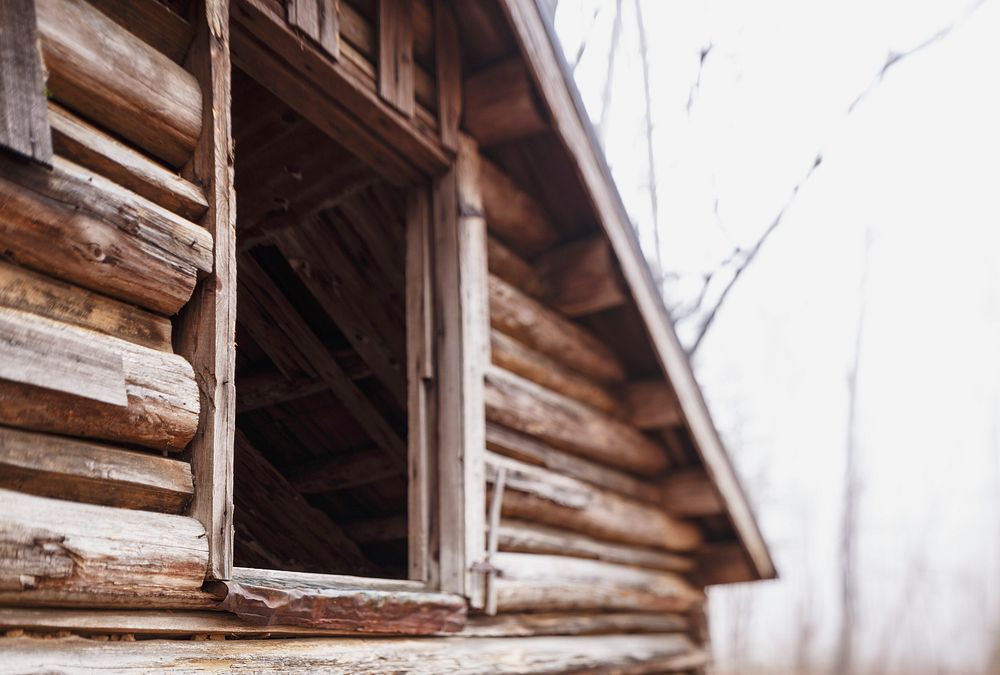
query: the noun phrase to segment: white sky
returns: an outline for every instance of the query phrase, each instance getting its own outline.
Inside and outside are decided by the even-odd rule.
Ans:
[[[821,150],[825,159],[733,292],[695,359],[697,374],[753,501],[782,573],[781,581],[711,591],[713,642],[723,672],[789,672],[802,650],[813,667],[827,666],[838,628],[838,548],[847,406],[846,380],[857,322],[866,233],[871,235],[866,323],[860,366],[860,448],[863,479],[859,537],[861,592],[858,673],[985,673],[990,649],[1000,648],[1000,252],[1000,0],[988,0],[947,37],[897,64],[849,117],[845,110],[879,70],[890,50],[905,51],[967,13],[968,2],[880,0],[838,2],[643,0],[643,12],[649,36],[663,262],[687,280],[667,288],[671,304],[697,291],[697,274],[712,269],[736,243],[753,245]],[[649,248],[651,224],[646,182],[641,71],[633,0],[624,0],[624,30],[614,80],[607,153],[620,188]],[[594,120],[599,118],[615,0],[561,0],[556,24],[571,61],[584,34],[589,44],[575,76]],[[702,48],[712,44],[690,114],[685,110]]]

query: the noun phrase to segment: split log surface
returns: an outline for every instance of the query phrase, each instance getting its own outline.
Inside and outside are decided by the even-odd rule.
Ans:
[[[51,172],[0,159],[0,207],[5,217],[0,222],[0,245],[10,258],[23,265],[167,315],[175,313],[191,296],[198,272],[212,270],[212,237],[206,230],[105,179],[57,156]]]
[[[194,31],[190,23],[158,0],[88,0],[98,9],[148,44],[167,55],[172,61],[181,62],[190,46]]]
[[[558,233],[544,210],[536,200],[517,185],[510,177],[494,164],[484,159],[482,163],[482,191],[483,205],[489,230],[518,253],[530,258],[553,246],[558,239]]]
[[[89,345],[89,352],[106,354],[118,361],[107,365],[107,373],[123,376],[127,405],[108,403],[72,393],[10,380],[0,380],[0,424],[42,431],[132,443],[162,450],[179,451],[187,445],[197,429],[199,413],[198,391],[192,368],[183,357],[134,344],[120,339],[11,310],[0,309],[0,316],[8,318],[14,324],[58,340],[63,337],[79,345]],[[62,389],[81,393],[91,391],[88,381],[71,381],[69,372],[54,372],[53,376],[65,378],[60,385]]]
[[[176,167],[180,167],[190,158],[202,129],[202,92],[194,77],[171,59],[134,35],[84,0],[36,0],[38,23],[43,55],[48,76],[47,87],[56,99]]]
[[[636,429],[580,403],[499,368],[492,367],[486,375],[486,416],[488,421],[506,426],[543,440],[557,447],[606,464],[642,474],[652,475],[664,470],[669,463],[665,450]]]
[[[67,438],[0,427],[0,487],[35,495],[122,508],[151,510],[169,513],[183,513],[194,492],[191,467],[185,462]]]
[[[103,605],[200,607],[214,605],[213,599],[201,592],[208,556],[204,529],[198,521],[188,517],[56,500],[0,489],[0,602],[8,604],[85,605]]]
[[[577,611],[570,613],[529,613],[470,617],[461,634],[476,637],[525,637],[543,635],[582,635],[686,632],[691,624],[685,615],[670,613],[632,613],[618,612],[585,613]],[[4,618],[0,611],[0,622]]]
[[[489,281],[490,322],[493,327],[574,370],[601,383],[621,382],[625,376],[624,367],[612,351],[592,334],[499,278],[491,275]]]
[[[491,482],[495,479],[496,471],[500,466],[507,470],[502,513],[505,518],[514,518],[541,523],[578,532],[613,542],[655,547],[671,551],[685,552],[695,550],[704,538],[696,525],[670,517],[659,508],[606,491],[567,476],[488,452],[487,457],[487,478]]]

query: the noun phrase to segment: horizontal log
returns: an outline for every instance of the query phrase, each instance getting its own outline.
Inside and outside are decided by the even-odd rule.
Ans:
[[[197,430],[199,411],[199,395],[192,368],[183,357],[134,344],[117,338],[63,324],[14,310],[0,309],[0,314],[8,323],[38,335],[45,335],[60,344],[70,341],[88,353],[107,355],[113,362],[98,372],[123,378],[126,406],[86,397],[93,390],[91,381],[71,379],[71,371],[60,370],[54,355],[38,357],[38,365],[55,369],[51,374],[61,390],[52,389],[53,384],[31,384],[31,379],[24,377],[20,381],[0,380],[0,424],[34,430],[130,443],[168,451],[182,451]]]
[[[488,236],[487,245],[487,255],[489,272],[533,298],[541,298],[544,293],[544,287],[541,277],[531,265],[495,238]]]
[[[183,512],[194,493],[191,466],[185,462],[67,438],[0,427],[0,487],[36,495],[115,507],[177,513]]]
[[[194,220],[201,217],[207,209],[207,202],[201,188],[186,180],[145,155],[94,127],[64,108],[50,101],[49,106],[49,119],[52,130],[54,150],[59,155],[109,179],[122,186],[181,216]]]
[[[473,672],[506,675],[526,673],[613,672],[618,675],[689,670],[707,664],[707,657],[685,636],[677,634],[531,637],[506,639],[450,637],[428,638],[347,638],[316,640],[250,640],[214,641],[148,640],[132,642],[109,642],[81,639],[48,640],[26,637],[5,639],[5,666],[16,672],[61,672],[112,671],[125,674],[156,672],[194,673],[227,671],[302,673],[331,672],[354,673],[403,672],[413,675],[442,675]]]
[[[304,494],[321,494],[343,490],[369,484],[402,474],[397,462],[391,460],[377,448],[367,448],[295,466],[285,473],[295,489]]]
[[[683,420],[677,399],[669,384],[661,379],[628,382],[622,389],[630,423],[640,429],[648,430],[674,427],[683,425]]]
[[[169,319],[76,286],[0,260],[0,307],[29,312],[47,318],[99,332],[144,346],[163,351],[171,351],[171,323]]]
[[[698,517],[716,515],[724,513],[724,506],[710,478],[704,469],[698,468],[671,472],[664,481],[662,487],[662,499],[664,507],[672,513],[681,516],[693,516]]]
[[[176,167],[180,167],[188,161],[200,136],[202,121],[202,92],[195,78],[178,64],[127,30],[84,0],[37,0],[36,5],[43,56],[48,76],[47,87],[54,98]]]
[[[50,172],[0,158],[0,207],[5,217],[0,223],[0,244],[9,258],[22,265],[167,315],[173,314],[191,297],[198,271],[212,271],[212,236],[204,229],[99,176],[56,156]]]
[[[665,612],[684,612],[704,601],[704,594],[692,586],[682,577],[673,573],[647,570],[600,561],[562,556],[519,553],[499,553],[491,558],[491,564],[499,570],[497,580],[498,612],[524,611],[623,610]]]
[[[573,317],[585,316],[624,305],[629,298],[618,269],[616,260],[607,239],[600,234],[586,239],[575,241],[548,252],[537,261],[537,266],[547,292],[546,301],[563,314]]]
[[[617,400],[602,386],[578,374],[546,356],[527,347],[516,340],[494,329],[491,333],[491,355],[492,363],[502,368],[598,410],[618,417],[621,409]]]
[[[536,200],[517,185],[510,177],[494,164],[484,158],[481,162],[481,186],[484,211],[489,231],[519,254],[531,258],[553,246],[558,241],[558,233],[544,210]]]
[[[490,320],[493,327],[541,353],[586,376],[603,383],[616,383],[624,380],[625,371],[620,361],[611,350],[591,333],[547,307],[529,297],[513,286],[491,274],[489,281]]]
[[[204,529],[198,521],[188,517],[56,500],[0,489],[0,602],[8,604],[103,605],[199,607],[212,606],[215,601],[200,590],[207,570],[208,552]]]
[[[506,486],[502,506],[503,517],[530,521],[578,532],[611,542],[654,547],[671,551],[685,552],[695,550],[704,538],[696,525],[673,518],[656,507],[603,490],[578,480],[492,453],[487,451],[487,480],[493,483],[498,468],[506,468]]]
[[[557,529],[524,521],[506,519],[501,521],[498,531],[498,546],[500,551],[548,554],[559,554],[681,573],[689,573],[695,570],[694,559],[649,548],[612,544],[566,530]]]
[[[487,448],[497,453],[532,464],[542,466],[556,473],[568,476],[634,499],[660,505],[662,496],[659,487],[654,483],[640,479],[626,472],[582,458],[550,446],[531,437],[489,422],[486,426],[486,438]]]
[[[548,131],[548,125],[529,78],[523,59],[519,55],[471,75],[464,83],[464,126],[482,148]]]
[[[664,448],[648,438],[636,429],[580,403],[499,368],[493,367],[486,374],[486,420],[517,430],[545,441],[557,447],[599,462],[642,474],[652,475],[664,470],[670,464]]]
[[[193,38],[194,30],[190,23],[158,0],[89,0],[95,7],[141,39],[176,62],[182,62]]]
[[[544,635],[583,635],[686,632],[691,624],[686,616],[674,613],[613,613],[609,612],[583,613],[577,611],[570,613],[540,613],[504,614],[493,616],[474,616],[469,618],[461,635],[473,637],[526,637]],[[4,625],[3,610],[0,610],[0,626]]]
[[[459,595],[414,590],[391,582],[383,585],[355,584],[359,580],[348,577],[343,581],[331,576],[325,580],[322,575],[304,575],[301,579],[293,574],[266,575],[254,570],[250,575],[235,569],[233,581],[213,582],[211,589],[223,598],[220,607],[251,623],[262,625],[274,624],[324,629],[347,630],[362,633],[383,633],[412,635],[456,632],[461,629],[465,621],[466,603]]]

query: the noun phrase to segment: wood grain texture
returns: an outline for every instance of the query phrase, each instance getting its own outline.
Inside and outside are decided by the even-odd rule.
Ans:
[[[581,533],[606,541],[632,545],[653,547],[673,552],[692,552],[703,542],[703,536],[697,526],[670,516],[657,507],[624,497],[552,471],[487,452],[487,480],[493,481],[497,467],[506,467],[507,475],[503,506],[503,517],[530,521]]]
[[[546,302],[565,315],[573,317],[581,317],[624,305],[629,299],[618,270],[614,254],[605,238],[598,235],[570,243],[548,252],[537,261],[537,266],[547,292]]]
[[[0,261],[0,307],[27,312],[57,321],[99,332],[160,351],[171,351],[171,324],[169,319],[68,283],[40,274],[19,266]]]
[[[182,178],[162,165],[98,129],[54,102],[49,102],[49,117],[52,129],[55,152],[61,156],[122,186],[183,217],[195,220],[201,217],[207,209],[207,202],[201,188]]]
[[[338,58],[340,53],[339,42],[340,33],[339,0],[290,0],[287,4],[287,16],[289,24],[299,29],[307,36],[319,44],[322,49],[334,59]]]
[[[169,58],[127,30],[84,0],[36,0],[43,56],[48,75],[47,88],[57,100],[120,135],[175,167],[180,167],[190,158],[202,130],[202,92],[193,76]]]
[[[514,57],[476,73],[464,81],[464,118],[465,128],[484,147],[517,140],[546,131],[548,125],[537,102],[533,87],[521,58]]]
[[[178,514],[184,511],[194,492],[190,465],[185,462],[73,439],[0,427],[0,488],[8,489],[35,495],[122,508],[151,510]]]
[[[486,616],[471,616],[461,634],[466,636],[503,638],[548,635],[590,635],[644,633],[683,633],[689,629],[689,621],[686,616],[677,613],[617,612],[603,612],[597,613],[574,611],[539,613],[505,614],[490,617]],[[0,611],[0,622],[4,621],[1,609]]]
[[[406,116],[412,116],[414,109],[414,82],[412,0],[378,0],[378,81],[379,95]]]
[[[627,383],[622,389],[622,393],[630,422],[639,429],[658,429],[683,426],[683,419],[677,399],[669,383],[661,379],[651,379]]]
[[[177,63],[182,63],[193,38],[194,30],[190,23],[158,0],[88,0],[91,4],[133,34]]]
[[[527,262],[494,237],[490,236],[488,240],[488,261],[490,273],[535,299],[541,299],[544,293],[544,286],[541,278],[537,271]]]
[[[494,164],[484,160],[482,164],[482,197],[489,231],[520,255],[532,257],[553,246],[558,241],[558,233],[541,205],[531,196],[523,190],[506,174]]]
[[[711,480],[703,469],[699,468],[672,471],[662,483],[662,503],[669,512],[679,516],[696,517],[724,514],[724,506]]]
[[[487,420],[535,437],[557,447],[592,460],[644,475],[654,475],[668,467],[669,462],[664,448],[651,440],[636,429],[581,403],[538,385],[524,378],[494,366],[487,372],[485,402]]]
[[[190,298],[198,272],[212,269],[212,236],[205,230],[121,187],[68,161],[55,156],[52,172],[21,165],[0,158],[0,207],[6,216],[0,224],[0,241],[9,258],[23,265],[167,315],[173,314]]]
[[[109,336],[12,310],[0,309],[0,315],[15,317],[18,322],[48,333],[63,334],[96,353],[111,354],[120,363],[128,405],[103,402],[75,394],[8,380],[0,380],[0,424],[36,430],[130,443],[167,451],[181,451],[194,435],[199,416],[198,392],[191,366],[180,356],[148,348]],[[52,361],[53,376],[65,378],[65,389],[75,388],[81,392],[87,391],[88,383],[72,378],[72,372],[58,369],[58,361]],[[41,363],[48,364],[48,357],[42,356]]]
[[[446,0],[433,0],[434,44],[436,73],[438,122],[442,145],[451,150],[457,150],[459,142],[459,126],[462,113],[461,68],[461,47],[455,18]],[[420,31],[416,31],[416,35],[420,36]]]
[[[194,641],[156,640],[133,642],[101,642],[81,639],[47,640],[25,637],[4,640],[6,664],[18,673],[49,669],[72,674],[111,669],[124,675],[155,672],[281,671],[291,673],[350,673],[405,672],[414,675],[443,675],[451,673],[487,672],[493,675],[528,673],[612,672],[618,675],[691,670],[707,664],[707,658],[686,636],[675,634],[612,636],[571,636],[498,639],[456,637],[395,639],[373,638],[367,639]]]
[[[50,165],[52,156],[51,136],[45,108],[45,88],[41,60],[37,47],[38,35],[34,0],[3,0],[0,4],[0,148],[46,166]]]
[[[200,591],[207,565],[207,547],[204,530],[195,518],[56,500],[0,489],[0,502],[4,507],[0,513],[0,602],[7,604],[85,605],[205,607],[215,602]]]
[[[612,351],[591,333],[492,274],[489,279],[489,298],[490,322],[493,327],[541,353],[584,375],[602,383],[621,382],[625,376],[624,367]]]

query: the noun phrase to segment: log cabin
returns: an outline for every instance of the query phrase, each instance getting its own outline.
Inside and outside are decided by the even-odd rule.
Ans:
[[[0,670],[78,672],[219,671],[477,673],[700,673],[709,665],[705,587],[775,577],[775,568],[643,257],[544,12],[533,0],[1,0],[0,7],[0,632]]]

